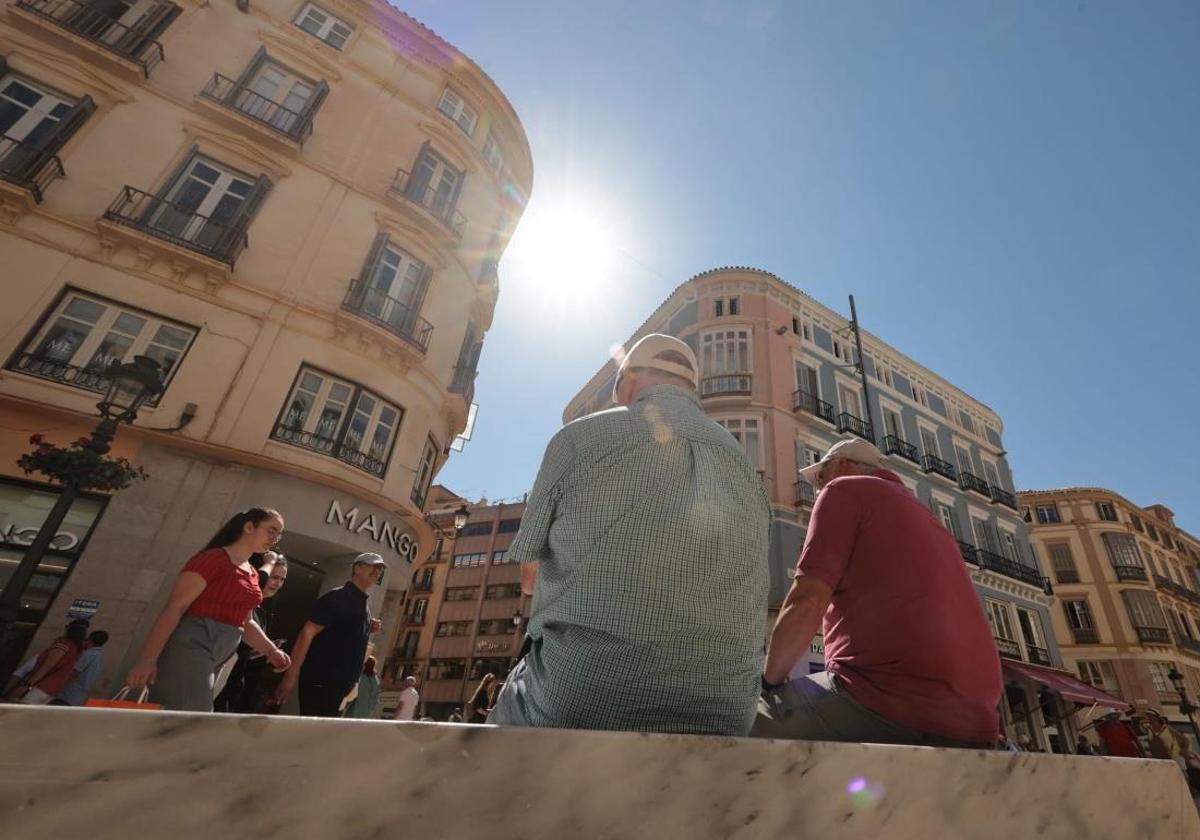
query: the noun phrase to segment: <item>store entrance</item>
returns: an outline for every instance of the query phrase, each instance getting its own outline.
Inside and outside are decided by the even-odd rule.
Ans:
[[[322,569],[284,551],[288,558],[288,575],[285,585],[275,597],[269,635],[279,645],[289,652],[300,631],[307,620],[322,589],[325,573]]]

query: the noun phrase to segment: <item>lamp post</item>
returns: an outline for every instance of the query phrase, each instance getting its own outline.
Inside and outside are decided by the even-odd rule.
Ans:
[[[1200,728],[1192,714],[1199,708],[1191,703],[1186,691],[1184,676],[1173,663],[1171,668],[1167,675],[1180,698],[1180,712],[1188,718],[1197,741],[1197,746],[1200,747]]]
[[[19,616],[22,598],[40,563],[82,488],[77,481],[68,478],[64,483],[59,496],[13,574],[0,592],[0,675],[7,675],[15,668],[22,652],[15,642],[14,629]],[[120,423],[132,423],[140,409],[149,398],[161,392],[163,385],[159,364],[147,356],[136,356],[132,362],[109,365],[106,374],[110,381],[103,398],[97,405],[102,418],[91,434],[86,448],[98,455],[108,454]]]

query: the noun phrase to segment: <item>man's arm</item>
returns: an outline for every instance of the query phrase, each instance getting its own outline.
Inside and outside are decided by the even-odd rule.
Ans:
[[[554,520],[558,501],[562,491],[562,483],[574,459],[574,449],[564,432],[560,430],[548,444],[533,487],[528,499],[519,532],[509,550],[509,556],[520,564],[521,591],[527,595],[534,595],[539,559],[549,551],[549,532]]]
[[[520,567],[520,578],[521,590],[523,594],[531,596],[534,594],[536,583],[538,568],[538,564],[535,560],[530,562],[522,563]]]
[[[276,691],[275,698],[276,702],[284,703],[294,688],[312,642],[315,638],[325,627],[308,620],[300,632],[292,649],[290,666],[284,675]]]
[[[828,607],[832,597],[833,590],[828,584],[816,577],[796,577],[785,600],[770,639],[764,671],[764,679],[771,684],[779,684],[785,682],[793,667],[806,653]]]

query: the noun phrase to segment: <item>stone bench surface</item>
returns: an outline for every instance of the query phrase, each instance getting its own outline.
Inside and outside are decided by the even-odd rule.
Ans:
[[[1138,840],[1200,838],[1200,823],[1181,772],[1171,762],[871,745],[766,741],[730,738],[479,727],[463,725],[35,707],[0,706],[0,835],[7,840],[67,838],[321,838],[522,838],[528,840],[763,838],[1037,838]]]

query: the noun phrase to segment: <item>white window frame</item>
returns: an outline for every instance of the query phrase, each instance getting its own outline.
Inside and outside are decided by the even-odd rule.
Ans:
[[[975,476],[976,470],[970,444],[964,444],[956,436],[952,438],[952,446],[954,450],[956,467],[960,475],[965,471]],[[968,466],[965,470],[962,463],[962,451],[965,451]]]
[[[1172,664],[1168,662],[1152,661],[1148,661],[1147,664],[1150,674],[1153,687],[1157,693],[1163,694],[1174,695],[1175,691],[1172,684],[1167,676],[1171,669]]]
[[[999,533],[999,538],[1001,553],[1005,557],[1015,563],[1021,563],[1019,548],[1015,531],[1011,530],[1003,525],[998,525],[996,529]]]
[[[1045,639],[1046,635],[1042,622],[1040,614],[1033,610],[1017,606],[1017,624],[1021,632],[1021,643],[1027,647],[1031,645],[1046,650],[1047,646]],[[1032,642],[1024,638],[1024,631],[1020,621],[1022,612],[1029,617],[1029,624],[1034,638]]]
[[[897,419],[897,426],[896,437],[903,442],[908,442],[904,430],[903,412],[900,406],[881,397],[879,398],[880,417],[884,436],[891,434],[888,430],[887,417],[889,412],[893,413]]]
[[[1112,693],[1118,692],[1120,688],[1111,660],[1078,660],[1076,664],[1078,672],[1082,681]]]
[[[1011,604],[989,598],[984,598],[985,614],[994,637],[1019,644],[1020,640],[1017,636],[1014,627],[1015,623]],[[1007,636],[1003,634],[1002,630],[1007,632]],[[1004,624],[1003,628],[997,625]]]
[[[478,114],[458,92],[449,87],[445,87],[436,109],[456,124],[461,131],[468,137],[472,137],[478,121]]]
[[[1038,524],[1062,524],[1063,520],[1059,511],[1056,502],[1034,506],[1034,514]],[[1050,520],[1049,516],[1043,518],[1043,511],[1053,511],[1054,518]]]
[[[356,383],[308,365],[302,365],[288,393],[277,426],[292,432],[302,432],[330,442],[331,450],[334,444],[347,446],[356,453],[374,458],[381,462],[386,473],[405,412],[403,408]],[[317,434],[318,425],[337,385],[348,391],[332,436],[327,438]],[[312,395],[312,403],[299,427],[287,425],[290,408],[300,392]],[[368,417],[359,446],[351,446],[347,440],[351,423],[360,412]],[[383,455],[372,454],[372,444],[380,427],[387,430],[387,436],[382,447]],[[306,375],[316,377],[319,381],[315,391],[305,384]],[[390,428],[383,418],[385,409],[391,409],[395,418]],[[369,411],[364,410],[361,402],[364,397],[374,401]]]
[[[505,161],[503,148],[500,143],[496,138],[494,132],[489,129],[488,133],[482,148],[482,154],[485,159],[494,173],[499,176],[504,169]]]
[[[419,464],[414,477],[414,483],[410,498],[420,509],[424,509],[435,472],[437,457],[439,450],[437,442],[430,435],[426,441]]]
[[[332,48],[341,51],[349,41],[355,30],[354,26],[346,21],[334,15],[324,8],[312,2],[307,2],[299,11],[293,20],[294,25],[321,41]],[[310,16],[314,16],[315,30],[305,28],[304,24]],[[322,16],[324,21],[315,21],[315,16]],[[337,31],[338,27],[345,29],[344,33]],[[340,43],[335,42],[340,38]]]
[[[87,328],[86,334],[66,358],[45,357],[56,364],[68,365],[100,375],[108,365],[89,367],[101,345],[112,331],[129,338],[130,334],[116,329],[117,322],[125,315],[144,320],[143,325],[137,333],[132,335],[132,341],[121,358],[106,357],[106,361],[126,362],[137,355],[149,355],[161,364],[173,351],[178,354],[169,370],[165,370],[164,385],[169,385],[195,341],[198,331],[192,327],[145,311],[73,289],[69,289],[43,319],[40,327],[21,352],[33,355],[62,318]],[[95,321],[90,326],[80,317],[66,314],[66,310],[77,300],[104,308]],[[156,341],[163,328],[180,331],[187,334],[182,348],[169,348],[167,352],[157,352],[164,344]]]
[[[918,436],[921,442],[921,450],[923,455],[932,455],[937,458],[942,459],[940,452],[940,444],[936,427],[927,424],[918,420]],[[927,431],[932,438],[936,450],[932,452],[928,451],[925,434]]]
[[[1098,631],[1094,614],[1091,609],[1089,599],[1085,596],[1068,598],[1062,601],[1064,613],[1069,630],[1091,630]],[[1083,611],[1071,610],[1071,605],[1083,603]],[[1074,616],[1079,626],[1071,621]],[[1081,620],[1086,618],[1086,624]]]
[[[713,420],[727,430],[738,441],[750,462],[753,469],[760,472],[764,470],[763,451],[764,422],[762,417],[751,415],[736,415],[724,417],[714,417]],[[752,454],[747,445],[747,437],[750,423],[754,423],[754,436],[756,443],[756,451]]]
[[[9,72],[0,76],[0,100],[5,100],[24,110],[24,114],[5,132],[8,137],[17,140],[24,140],[48,122],[48,127],[58,123],[74,107],[75,101],[31,79],[19,74]],[[15,83],[39,95],[39,100],[31,106],[4,94],[4,90],[10,85]]]
[[[700,362],[703,377],[734,374],[753,374],[753,329],[746,327],[732,327],[723,329],[709,330],[702,333],[700,337]],[[735,370],[727,364],[731,360],[741,364]],[[717,364],[718,358],[722,359],[721,364]],[[732,353],[727,345],[732,345]]]
[[[808,383],[801,382],[799,368],[802,366],[812,371],[814,375],[813,378],[816,388],[816,393],[810,395],[820,399],[822,386],[819,365],[813,363],[808,359],[801,357],[793,357],[793,371],[795,379],[795,386],[796,390],[807,389]]]
[[[982,478],[991,486],[1003,489],[999,474],[998,463],[991,460],[981,454],[980,458],[983,468],[983,474]]]

